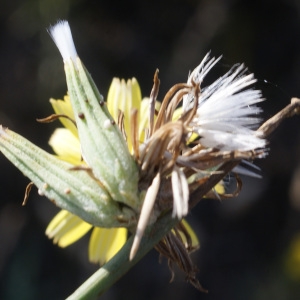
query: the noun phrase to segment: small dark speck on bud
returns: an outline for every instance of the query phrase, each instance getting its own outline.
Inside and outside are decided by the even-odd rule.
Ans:
[[[80,119],[84,119],[84,115],[81,111],[79,114],[78,112],[78,116]]]
[[[55,205],[56,205],[56,201],[54,199],[50,199],[51,202]]]

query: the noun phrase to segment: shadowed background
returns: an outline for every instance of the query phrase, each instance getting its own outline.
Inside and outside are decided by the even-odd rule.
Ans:
[[[144,96],[149,96],[155,69],[159,67],[161,80],[160,99],[173,84],[186,81],[189,71],[198,65],[209,49],[213,57],[223,54],[223,58],[204,82],[209,83],[225,72],[235,63],[244,62],[258,80],[256,87],[262,90],[267,101],[262,104],[265,120],[288,104],[292,96],[300,96],[300,5],[298,0],[256,1],[189,0],[147,1],[85,1],[15,0],[2,2],[0,16],[0,123],[18,132],[46,150],[51,151],[47,143],[52,131],[61,124],[39,124],[34,120],[51,114],[52,110],[48,101],[50,97],[61,98],[67,92],[61,56],[46,31],[47,27],[60,19],[67,19],[70,23],[78,53],[92,75],[102,94],[106,95],[113,76],[125,78],[137,77]],[[205,199],[193,210],[188,219],[195,229],[201,241],[201,249],[192,255],[199,269],[198,277],[203,286],[209,290],[209,294],[202,294],[184,281],[184,276],[180,272],[176,272],[175,282],[169,284],[170,275],[165,259],[160,265],[157,253],[153,250],[135,267],[104,295],[104,299],[300,299],[300,182],[299,159],[300,137],[300,118],[296,117],[285,122],[270,138],[270,153],[267,158],[256,163],[261,167],[263,179],[244,178],[243,191],[238,198],[222,202]],[[27,206],[21,207],[25,187],[29,181],[2,156],[0,156],[0,299],[63,299],[71,293],[96,270],[97,266],[90,264],[87,257],[88,236],[66,249],[57,248],[44,234],[45,228],[58,209],[46,199],[39,196],[34,188],[31,194]]]

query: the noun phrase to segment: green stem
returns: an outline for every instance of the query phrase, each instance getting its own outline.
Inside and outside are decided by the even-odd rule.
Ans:
[[[71,295],[67,298],[68,300],[89,299],[95,299],[96,297],[101,295],[129,270],[145,255],[174,227],[178,220],[172,218],[170,213],[169,213],[159,219],[152,227],[148,229],[143,238],[142,242],[136,255],[132,261],[129,261],[129,255],[134,236],[131,237],[117,254],[113,258],[97,271],[87,280]]]

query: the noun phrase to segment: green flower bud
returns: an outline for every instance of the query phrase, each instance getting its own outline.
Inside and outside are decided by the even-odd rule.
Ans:
[[[68,23],[63,20],[50,29],[50,33],[59,50],[63,57],[69,96],[71,101],[80,140],[82,155],[85,161],[91,169],[93,174],[100,184],[108,193],[113,200],[119,203],[123,203],[136,211],[140,211],[141,203],[138,194],[138,169],[134,160],[129,151],[121,132],[108,111],[103,99],[88,72],[77,55]]]
[[[97,181],[90,176],[87,172],[80,170],[72,170],[73,165],[63,161],[48,153],[33,144],[21,136],[11,131],[0,126],[0,151],[21,171],[38,187],[40,194],[44,195],[52,201],[59,207],[79,216],[87,222],[99,227],[117,227],[129,225],[134,222],[136,217],[134,212],[126,207],[121,206],[111,198],[108,192],[99,185]]]

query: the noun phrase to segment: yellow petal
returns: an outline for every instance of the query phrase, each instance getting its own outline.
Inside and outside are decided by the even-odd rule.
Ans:
[[[67,116],[73,120],[75,120],[75,119],[74,115],[69,96],[66,96],[65,95],[64,100],[60,100],[50,99],[50,102],[56,114],[62,114]],[[72,122],[66,118],[60,118],[61,123],[68,129],[77,137],[78,136],[77,129],[73,122]]]
[[[136,79],[132,77],[132,80],[127,80],[126,87],[126,99],[124,105],[123,103],[124,109],[124,122],[125,130],[127,134],[127,142],[130,152],[132,152],[132,138],[131,117],[131,113],[133,109],[137,109],[139,111],[142,99],[141,96],[141,91],[138,83]]]
[[[93,229],[89,244],[89,258],[91,262],[98,263],[98,262],[102,265],[111,259],[121,248],[125,244],[127,237],[127,228],[112,228],[108,229],[104,228],[97,228],[99,227]]]
[[[137,109],[139,112],[140,108],[142,99],[141,92],[139,85],[136,79],[132,77],[132,80],[127,80],[126,87],[126,101],[124,105],[124,122],[125,130],[127,134],[127,142],[129,151],[132,152],[132,138],[131,117],[131,113],[133,109]]]
[[[224,183],[225,182],[221,181],[214,187],[214,189],[217,193],[221,195],[221,194],[225,194],[225,190]]]
[[[127,142],[130,152],[132,151],[131,130],[131,113],[132,109],[140,110],[141,100],[141,91],[138,83],[136,79],[132,78],[131,80],[127,80],[127,82],[123,79],[121,80],[115,77],[112,81],[108,94],[107,99],[107,108],[116,122],[118,118],[119,110],[124,113],[124,126],[127,137]]]
[[[145,130],[148,126],[149,122],[149,103],[150,99],[148,98],[144,98],[141,103],[140,113],[139,132],[139,138],[140,142],[143,142],[145,139]]]
[[[75,242],[88,232],[92,227],[92,225],[85,222],[78,217],[62,209],[52,220],[49,224],[46,230],[46,235],[61,247],[64,248]]]
[[[137,78],[132,78],[131,87],[131,95],[132,93],[131,100],[132,98],[131,108],[135,108],[139,110],[140,108],[142,99],[141,90],[137,80],[135,79]],[[128,85],[128,82],[127,83]]]
[[[120,93],[120,86],[121,88],[120,79],[118,78],[113,78],[112,82],[109,89],[107,99],[107,107],[114,120],[117,120],[118,116],[118,96]]]
[[[49,143],[53,150],[58,156],[59,158],[63,160],[71,163],[75,165],[81,164],[83,163],[81,158],[80,143],[78,139],[71,133],[71,131],[65,128],[59,128],[54,131],[54,132],[50,138]]]
[[[193,249],[198,249],[200,246],[200,244],[195,232],[185,219],[182,219],[182,222],[185,228],[189,234],[191,238],[192,244],[193,245],[191,245]],[[186,245],[187,242],[183,234],[181,234],[183,241]]]

